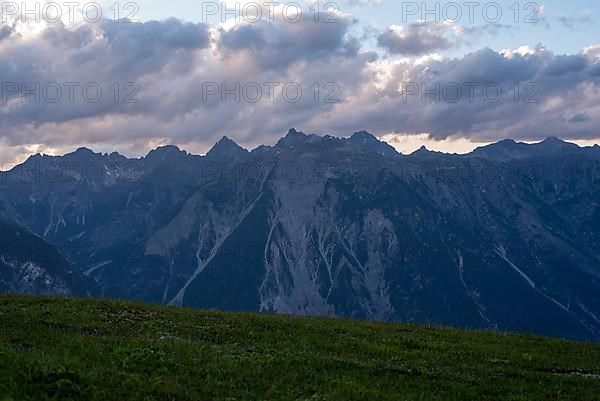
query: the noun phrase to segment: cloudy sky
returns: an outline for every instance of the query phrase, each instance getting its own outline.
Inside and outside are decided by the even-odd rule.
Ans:
[[[116,151],[136,157],[161,144],[175,144],[193,153],[203,153],[224,134],[249,148],[262,144],[272,144],[292,126],[305,132],[344,136],[366,129],[407,153],[425,143],[430,148],[463,153],[478,145],[506,138],[530,141],[556,136],[586,145],[600,142],[600,2],[589,0],[530,2],[501,1],[493,2],[402,2],[395,0],[368,0],[272,2],[238,1],[216,2],[173,0],[166,2],[149,1],[85,3],[73,8],[68,2],[26,1],[26,8],[20,2],[2,2],[0,25],[0,160],[5,165],[37,152],[56,154],[87,146],[98,151]]]

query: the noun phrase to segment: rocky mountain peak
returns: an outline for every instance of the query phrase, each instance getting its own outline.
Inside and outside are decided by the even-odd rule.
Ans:
[[[562,140],[556,137],[552,136],[551,136],[536,145],[543,147],[547,149],[553,149],[574,148],[578,148],[578,145],[568,142]]]
[[[164,145],[166,146],[161,146],[149,152],[144,159],[148,162],[154,163],[158,163],[169,160],[172,160],[181,156],[186,156],[187,152],[180,150],[177,146],[173,145]]]
[[[363,143],[372,142],[377,141],[375,142],[379,142],[379,141],[375,136],[368,132],[363,130],[364,131],[359,131],[354,133],[351,137],[351,139],[355,141],[359,141]]]
[[[508,139],[504,139],[494,144],[494,145],[503,147],[508,148],[516,147],[520,144],[513,139]]]
[[[308,139],[308,135],[305,134],[291,127],[286,135],[277,142],[277,147],[290,147],[302,145]]]
[[[206,156],[212,158],[217,158],[231,160],[237,160],[244,156],[248,154],[248,151],[226,136],[223,136],[209,151]]]
[[[156,156],[157,155],[162,155],[177,154],[181,152],[185,152],[175,145],[162,145],[164,146],[160,146],[153,150],[148,153],[148,156],[152,155]]]
[[[66,154],[65,157],[79,161],[87,161],[92,159],[96,159],[102,157],[102,153],[97,153],[86,147],[80,147],[73,152]]]
[[[422,145],[418,150],[414,151],[411,155],[416,155],[414,156],[422,155],[426,155],[432,152],[424,145]]]
[[[364,151],[381,155],[386,156],[393,156],[399,153],[390,145],[385,142],[381,141],[376,137],[370,133],[366,131],[358,131],[353,134],[349,139],[350,143]]]
[[[107,155],[97,155],[100,179],[93,172],[79,169],[62,181],[54,181],[56,171],[33,166],[1,176],[0,216],[25,227],[64,254],[63,259],[31,237],[25,241],[0,225],[0,240],[4,234],[7,251],[0,267],[0,290],[15,288],[19,291],[64,293],[72,288],[62,266],[96,280],[106,296],[211,309],[246,310],[417,322],[441,322],[473,328],[498,328],[581,339],[600,339],[600,306],[595,294],[599,293],[600,211],[598,204],[600,166],[593,157],[571,157],[579,152],[598,153],[587,148],[569,147],[547,152],[543,145],[504,141],[478,151],[482,159],[473,164],[468,155],[448,155],[420,148],[421,157],[383,157],[389,146],[364,130],[345,138],[304,134],[291,129],[276,147],[265,146],[249,153],[225,136],[205,157],[189,155],[175,147],[160,147],[146,157],[158,163],[132,158],[131,163],[110,165]],[[28,244],[45,251],[36,259],[13,254]],[[45,156],[48,165],[62,163],[62,156]],[[73,263],[49,264],[48,256]],[[493,162],[510,163],[509,168],[495,168]]]
[[[554,136],[550,136],[543,140],[542,143],[551,144],[565,144],[568,143]]]
[[[97,154],[90,149],[86,147],[79,147],[74,153],[74,154],[85,155],[94,155]]]

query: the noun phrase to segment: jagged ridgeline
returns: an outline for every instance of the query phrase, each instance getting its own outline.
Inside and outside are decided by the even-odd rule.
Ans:
[[[213,309],[271,311],[300,315],[325,315],[519,331],[579,339],[600,340],[600,147],[583,148],[552,137],[536,145],[505,141],[478,149],[467,155],[448,155],[423,149],[406,156],[364,131],[347,138],[308,135],[292,130],[276,144],[247,151],[225,137],[205,156],[191,155],[173,146],[161,147],[138,159],[128,159],[116,153],[100,154],[84,149],[59,157],[37,155],[0,176],[0,212],[3,219],[56,248],[72,268],[95,283],[98,293],[106,296]],[[17,284],[20,269],[4,262],[2,289],[34,293]],[[35,264],[45,271],[44,261]]]

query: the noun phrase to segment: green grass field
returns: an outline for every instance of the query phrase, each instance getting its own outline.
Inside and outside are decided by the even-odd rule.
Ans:
[[[243,313],[226,313],[143,305],[136,303],[27,297],[0,295],[0,401],[83,400],[87,401],[182,400],[366,400],[373,401],[396,400],[575,400],[600,400],[600,345],[569,342],[527,335],[518,335],[319,318],[303,318]]]

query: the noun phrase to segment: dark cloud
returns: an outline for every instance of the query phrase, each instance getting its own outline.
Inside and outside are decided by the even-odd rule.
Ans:
[[[175,19],[142,23],[103,22],[75,27],[56,25],[33,37],[8,36],[0,43],[0,72],[3,82],[47,83],[52,82],[97,82],[106,90],[102,100],[95,103],[81,101],[69,102],[65,95],[57,105],[46,101],[21,103],[16,95],[12,101],[0,103],[0,144],[18,149],[30,144],[53,148],[95,144],[124,151],[151,147],[158,143],[176,143],[194,151],[203,151],[222,135],[227,135],[248,146],[272,142],[293,125],[307,131],[343,135],[365,128],[376,133],[429,133],[433,138],[462,137],[485,141],[508,137],[533,139],[554,135],[569,139],[596,138],[600,129],[599,122],[589,117],[600,112],[600,47],[592,46],[575,55],[557,55],[542,47],[500,52],[485,48],[457,58],[445,58],[425,54],[448,45],[436,42],[435,28],[428,26],[411,52],[424,56],[417,59],[388,60],[361,48],[361,42],[352,35],[353,19],[341,15],[339,24],[314,23],[311,19],[300,23],[270,23],[242,24],[226,29],[210,29],[207,25],[186,23]],[[229,97],[224,101],[220,94],[202,99],[206,83],[224,84],[229,89],[251,83],[263,84],[277,82],[274,101],[270,102],[265,87],[261,100],[254,103]],[[456,102],[443,95],[437,102],[419,94],[406,96],[402,89],[409,81],[429,90],[458,84],[463,90]],[[290,81],[299,85],[304,93],[294,104],[282,98],[282,86]],[[123,83],[134,82],[139,86],[138,103],[124,103]],[[500,100],[493,102],[484,96],[481,89],[488,84],[498,85],[503,92]],[[116,82],[121,85],[121,101],[115,102],[110,87]],[[471,99],[464,83],[475,83],[478,88]],[[446,27],[442,30],[449,41],[458,32]]]
[[[1,52],[0,71],[4,87],[18,85],[19,93],[6,98],[17,102],[18,107],[12,107],[6,102],[0,103],[1,126],[7,129],[15,125],[30,124],[36,127],[46,123],[61,123],[85,118],[106,116],[113,113],[124,114],[149,111],[123,102],[127,94],[136,91],[125,87],[131,83],[141,87],[151,81],[153,87],[159,87],[164,79],[172,79],[177,73],[184,74],[197,63],[197,52],[209,47],[210,33],[207,25],[184,23],[174,18],[162,22],[132,23],[106,21],[96,24],[88,24],[73,29],[59,23],[45,30],[34,40],[16,39],[12,45]],[[87,102],[82,93],[85,86],[91,84],[100,87],[103,93],[98,102]],[[55,97],[56,90],[47,90],[58,85],[63,92],[56,103],[46,99]],[[39,95],[26,95],[26,103],[20,102],[22,90],[35,92]],[[73,83],[75,95],[71,98],[68,87],[64,83]],[[116,94],[115,82],[120,89]],[[92,90],[90,98],[96,96]]]
[[[551,135],[577,139],[597,137],[599,127],[593,124],[575,129],[567,123],[573,115],[586,111],[590,116],[600,111],[599,95],[600,79],[592,74],[598,66],[598,60],[580,55],[569,58],[558,56],[543,48],[525,49],[500,53],[487,48],[459,58],[400,63],[388,70],[384,90],[370,90],[357,99],[343,121],[337,121],[339,130],[348,130],[363,123],[370,122],[369,128],[379,132],[428,133],[431,137],[441,139],[453,136],[470,138],[478,140],[494,140],[508,137],[541,138]],[[407,82],[418,85],[421,89],[414,95],[402,96]],[[472,97],[466,83],[478,85]],[[437,100],[434,94],[423,95],[425,90],[440,94]],[[457,99],[455,89],[457,85],[462,89]],[[487,96],[484,90],[486,86],[493,88]],[[496,98],[496,87],[501,90],[501,96]]]
[[[347,36],[348,28],[354,23],[349,17],[338,16],[338,23],[316,23],[310,19],[304,19],[296,23],[272,23],[265,21],[249,24],[238,24],[227,30],[221,30],[217,42],[217,46],[222,55],[226,57],[234,53],[243,52],[259,62],[263,68],[274,69],[283,69],[300,60],[313,60],[337,56],[354,57],[358,50],[359,42]]]
[[[13,30],[12,26],[7,25],[3,25],[1,26],[0,27],[0,41],[1,41],[7,38],[12,34]]]
[[[461,83],[468,82],[509,84],[520,81],[532,80],[545,62],[538,57],[520,56],[508,57],[489,48],[485,48],[471,53],[459,59],[453,59],[434,64],[439,65],[440,75],[439,79],[446,82],[457,82]]]
[[[317,113],[331,109],[334,105],[314,101],[315,96],[326,98],[330,91],[319,86],[334,82],[347,89],[367,78],[360,75],[374,54],[358,52],[358,41],[347,35],[352,19],[340,15],[339,22],[332,24],[308,22],[293,24],[262,23],[211,32],[207,25],[186,23],[173,19],[159,22],[131,23],[107,21],[72,28],[59,24],[44,31],[33,40],[12,42],[10,46],[0,50],[0,72],[4,82],[24,84],[28,90],[39,84],[74,82],[81,84],[98,82],[104,92],[100,101],[92,103],[81,98],[81,93],[77,92],[75,102],[70,102],[65,94],[57,104],[42,100],[21,103],[19,94],[10,96],[11,102],[0,102],[0,128],[3,142],[11,144],[44,143],[48,146],[95,142],[130,143],[141,140],[152,142],[157,140],[210,142],[224,131],[234,131],[243,136],[249,136],[261,130],[284,130],[291,121],[300,122]],[[260,103],[237,102],[230,98],[223,102],[219,94],[204,102],[202,93],[207,82],[222,84],[229,88],[248,83],[276,83],[275,102],[270,102],[266,86]],[[294,103],[282,100],[282,86],[289,82],[300,85],[303,92],[301,101]],[[129,93],[122,86],[134,82],[140,90],[135,96],[139,103],[125,103],[122,98]],[[115,82],[120,85],[119,102],[113,99]]]
[[[223,48],[234,50],[251,50],[255,52],[263,51],[268,45],[264,30],[254,24],[246,24],[242,25],[238,25],[227,31],[223,29],[220,38],[220,43]]]
[[[586,114],[588,113],[580,113],[575,115],[567,121],[570,123],[579,123],[591,121],[591,118]]]
[[[552,60],[548,64],[544,71],[545,74],[552,76],[561,76],[567,74],[578,72],[584,70],[588,64],[588,61],[586,57],[582,55],[564,55],[562,56],[557,56]]]

